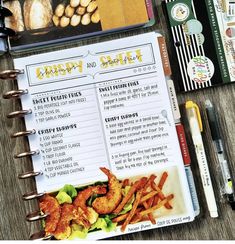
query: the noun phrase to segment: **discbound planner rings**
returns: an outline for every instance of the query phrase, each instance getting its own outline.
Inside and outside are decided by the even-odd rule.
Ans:
[[[26,172],[18,175],[19,180],[20,179],[24,179],[38,176],[38,175],[42,174],[42,172],[38,172],[30,171],[28,172]]]
[[[27,89],[25,90],[15,90],[9,91],[4,94],[3,93],[3,98],[6,99],[19,98],[23,95],[28,94],[28,90]]]
[[[18,76],[17,75],[25,73],[23,72],[25,71],[18,69],[14,69],[10,70],[9,68],[9,70],[5,70],[0,72],[0,79],[6,80],[9,79],[14,79]]]
[[[18,159],[16,158],[21,158],[29,156],[33,156],[39,154],[39,151],[27,151],[29,152],[25,152],[14,155],[14,158]]]
[[[52,238],[52,235],[47,235],[47,237],[45,231],[40,231],[42,232],[35,233],[30,236],[30,240],[48,240]]]
[[[45,193],[38,193],[35,191],[27,193],[26,193],[22,196],[23,200],[32,200],[33,199],[42,197],[44,194]]]
[[[32,113],[32,110],[30,109],[28,110],[23,110],[12,112],[7,115],[7,118],[20,118],[24,117],[24,116]]]
[[[32,135],[36,133],[36,130],[33,129],[33,130],[22,131],[14,133],[10,136],[13,138],[20,137]]]
[[[37,211],[30,213],[26,216],[26,220],[30,222],[36,221],[42,219],[46,218],[49,214],[45,213],[41,213],[41,211]]]

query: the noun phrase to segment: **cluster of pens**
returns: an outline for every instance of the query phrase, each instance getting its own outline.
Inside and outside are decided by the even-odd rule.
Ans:
[[[202,124],[199,108],[196,103],[191,101],[187,101],[185,105],[192,138],[194,144],[201,177],[202,182],[207,204],[211,217],[218,217],[218,212],[214,192],[212,184],[208,165],[205,151],[202,139],[201,133],[203,129]],[[225,153],[223,148],[222,139],[219,126],[218,117],[214,108],[212,104],[208,99],[205,103],[206,107],[206,112],[210,128],[211,134],[220,165],[219,170],[221,171],[222,179],[222,186],[220,186],[223,194],[226,195],[227,199],[231,206],[234,211],[235,209],[235,199],[233,185],[229,168]]]

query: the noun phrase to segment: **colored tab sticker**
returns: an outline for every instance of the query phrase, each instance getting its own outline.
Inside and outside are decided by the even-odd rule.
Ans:
[[[178,124],[177,126],[176,124],[176,128],[179,141],[182,155],[184,163],[184,165],[190,165],[191,161],[188,148],[185,135],[184,129],[182,124]]]
[[[158,37],[158,41],[160,50],[161,57],[164,71],[164,73],[166,76],[170,76],[171,74],[171,69],[168,55],[167,51],[167,47],[165,42],[165,38],[163,37]]]
[[[175,122],[176,121],[180,120],[181,116],[179,108],[176,94],[173,80],[167,80],[167,82],[168,90],[171,102],[172,109],[174,118]]]

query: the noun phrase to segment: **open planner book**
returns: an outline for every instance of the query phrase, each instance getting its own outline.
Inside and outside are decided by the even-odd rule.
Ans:
[[[176,129],[170,95],[167,84],[170,73],[170,69],[163,37],[159,33],[151,32],[149,33],[91,45],[14,59],[15,68],[23,71],[17,77],[19,89],[22,94],[22,111],[10,114],[9,117],[25,115],[26,129],[29,137],[30,152],[15,155],[16,158],[32,155],[33,171],[20,175],[21,179],[35,175],[37,191],[34,195],[26,194],[24,199],[38,198],[40,211],[27,216],[29,221],[44,218],[43,226],[45,238],[64,239],[100,239],[123,234],[192,221],[195,216]]]

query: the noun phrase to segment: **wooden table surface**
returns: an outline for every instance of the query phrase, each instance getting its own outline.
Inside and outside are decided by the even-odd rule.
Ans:
[[[182,110],[183,117],[182,120],[186,127],[186,133],[192,161],[192,169],[194,176],[200,204],[200,214],[193,222],[141,232],[110,238],[116,240],[231,240],[235,239],[235,213],[220,195],[219,180],[218,162],[212,142],[207,121],[205,116],[204,101],[208,99],[215,103],[220,115],[221,130],[233,175],[235,177],[235,84],[231,84],[178,95],[179,104],[184,104],[186,100],[191,99],[198,103],[202,109],[202,116],[204,129],[203,138],[217,201],[219,212],[219,218],[214,219],[209,216],[201,181],[194,149],[185,117]],[[0,239],[5,240],[21,240],[28,239],[32,233],[37,232],[39,223],[26,223],[25,218],[26,214],[30,212],[38,209],[36,200],[24,202],[21,197],[25,193],[35,190],[35,183],[32,179],[22,180],[17,179],[17,175],[21,173],[32,169],[31,161],[27,159],[17,160],[13,160],[13,154],[27,150],[28,146],[27,140],[21,138],[15,139],[10,139],[10,134],[17,131],[24,129],[24,124],[23,120],[10,120],[5,117],[10,112],[20,109],[20,103],[17,101],[12,101],[0,99],[0,163],[1,167],[0,172]],[[76,44],[79,45],[115,38],[119,38],[126,35],[153,30],[157,30],[165,27],[161,20],[161,26],[158,22],[153,27],[142,30],[131,31],[93,39],[85,40]],[[0,81],[0,94],[16,88],[15,81]],[[0,71],[9,68],[9,58],[5,57],[0,57]]]

